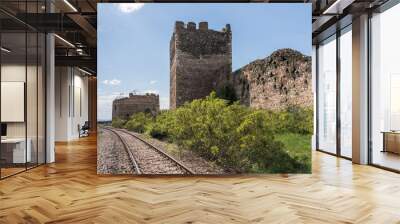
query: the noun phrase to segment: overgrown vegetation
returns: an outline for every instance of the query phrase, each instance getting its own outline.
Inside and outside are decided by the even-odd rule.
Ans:
[[[284,145],[284,150],[292,157],[304,164],[309,169],[311,169],[311,134],[305,134],[307,135],[295,133],[286,132],[288,133],[278,133],[276,137],[277,140],[282,142]]]
[[[125,123],[124,128],[128,130],[137,132],[142,133],[144,133],[148,125],[151,125],[149,124],[153,123],[153,118],[151,114],[149,113],[139,113],[132,115],[130,119]]]
[[[113,118],[112,121],[112,126],[116,128],[123,128],[126,122],[126,121],[117,117],[118,118]]]
[[[147,134],[152,137],[172,142],[178,145],[180,150],[190,150],[207,159],[215,162],[227,170],[240,173],[246,172],[261,173],[299,173],[310,172],[311,166],[310,134],[312,133],[312,109],[305,109],[297,107],[290,107],[282,111],[273,111],[252,109],[231,101],[218,98],[214,92],[204,99],[195,100],[174,110],[163,111],[156,117],[143,113],[133,115],[130,120],[123,124],[123,128]],[[123,121],[113,119],[113,126],[120,126]]]

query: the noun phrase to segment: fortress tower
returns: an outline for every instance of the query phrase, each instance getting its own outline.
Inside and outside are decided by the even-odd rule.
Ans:
[[[232,69],[232,37],[229,23],[221,31],[209,30],[207,22],[200,22],[197,29],[195,23],[190,22],[186,25],[180,21],[176,21],[174,31],[170,43],[170,108],[173,109],[182,105],[195,99],[203,98],[208,95],[215,89],[218,80],[223,76],[227,76],[231,75]]]
[[[130,93],[128,97],[113,100],[112,111],[112,118],[118,117],[125,120],[129,119],[131,115],[141,112],[148,113],[155,115],[159,112],[160,108],[159,101],[159,95],[150,93],[147,93],[143,95],[137,95]]]

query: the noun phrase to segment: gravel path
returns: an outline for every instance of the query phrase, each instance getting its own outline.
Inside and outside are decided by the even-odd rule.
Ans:
[[[97,156],[97,174],[134,174],[135,172],[133,168],[132,164],[126,151],[122,143],[115,134],[110,131],[103,129],[99,129],[98,139]]]

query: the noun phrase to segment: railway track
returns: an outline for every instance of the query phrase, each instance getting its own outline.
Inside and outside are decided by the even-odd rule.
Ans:
[[[141,137],[137,136],[130,132],[122,129],[118,129],[106,127],[105,129],[110,131],[117,135],[123,144],[131,160],[137,174],[194,174],[194,172],[183,164],[164,152]]]
[[[138,164],[135,158],[135,157],[132,152],[129,148],[128,144],[127,143],[114,129],[110,128],[104,128],[104,129],[109,131],[113,133],[113,134],[117,136],[117,138],[121,141],[124,148],[128,155],[132,165],[134,169],[136,174],[142,174],[138,166]]]

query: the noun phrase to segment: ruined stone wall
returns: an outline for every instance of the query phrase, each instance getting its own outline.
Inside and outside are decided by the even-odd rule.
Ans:
[[[311,68],[311,58],[291,49],[281,49],[274,52],[269,56],[263,59],[256,60],[232,73],[232,77],[223,77],[218,82],[218,88],[222,88],[227,85],[232,86],[238,99],[240,100],[241,104],[255,108],[266,109],[282,109],[288,106],[312,107],[313,103]]]
[[[229,23],[222,31],[209,30],[206,22],[200,22],[198,30],[195,23],[189,22],[186,27],[183,22],[176,22],[174,31],[170,43],[170,108],[173,109],[182,105],[195,99],[203,98],[216,88],[217,82],[221,76],[226,76],[231,74],[232,54],[231,31]]]
[[[143,112],[150,113],[155,115],[160,111],[159,95],[153,94],[138,95],[130,94],[129,97],[125,97],[120,99],[113,100],[112,111],[112,118],[118,117],[122,119],[129,119],[130,116],[136,113]]]

